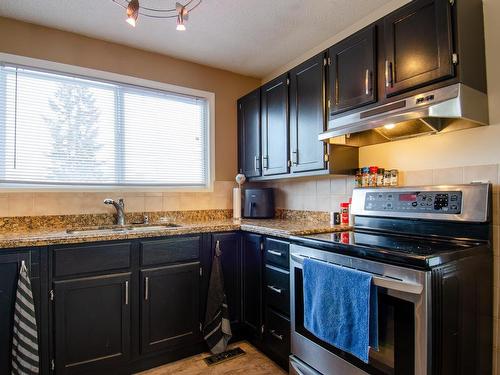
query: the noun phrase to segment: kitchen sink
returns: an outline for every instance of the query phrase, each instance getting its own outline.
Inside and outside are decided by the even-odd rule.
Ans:
[[[165,224],[134,224],[122,226],[114,225],[94,227],[86,227],[70,229],[66,230],[66,233],[78,235],[79,234],[83,234],[87,235],[91,234],[114,233],[122,233],[141,232],[165,230],[178,228],[182,225],[171,223],[167,223]]]

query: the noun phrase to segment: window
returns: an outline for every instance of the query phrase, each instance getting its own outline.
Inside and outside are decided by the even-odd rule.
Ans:
[[[13,65],[0,65],[0,183],[8,184],[64,186],[127,187],[206,187],[210,184],[209,125],[209,103],[206,97],[192,96],[161,90]]]

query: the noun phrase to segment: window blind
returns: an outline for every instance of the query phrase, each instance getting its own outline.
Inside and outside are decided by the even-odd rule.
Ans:
[[[203,98],[153,89],[12,65],[0,65],[0,182],[15,184],[118,186],[173,186],[202,187],[208,185],[209,164],[208,143],[208,100]]]

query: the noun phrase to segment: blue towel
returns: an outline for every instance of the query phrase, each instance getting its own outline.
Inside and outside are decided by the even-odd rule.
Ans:
[[[372,285],[372,275],[356,270],[306,258],[303,265],[304,319],[305,328],[320,339],[336,347],[357,357],[367,364],[369,359],[369,346],[378,351],[378,302],[376,286]]]

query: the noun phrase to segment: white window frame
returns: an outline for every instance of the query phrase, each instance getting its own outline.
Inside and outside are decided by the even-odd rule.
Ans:
[[[97,186],[73,185],[47,185],[0,183],[0,192],[62,192],[66,191],[81,192],[105,192],[109,191],[132,192],[146,192],[150,191],[157,192],[213,192],[215,171],[215,93],[146,79],[88,68],[38,59],[4,53],[0,53],[0,62],[21,65],[28,67],[50,70],[56,72],[77,75],[87,78],[132,85],[136,86],[203,98],[207,100],[208,106],[208,170],[207,183],[204,187],[181,186],[123,186],[119,185]]]

